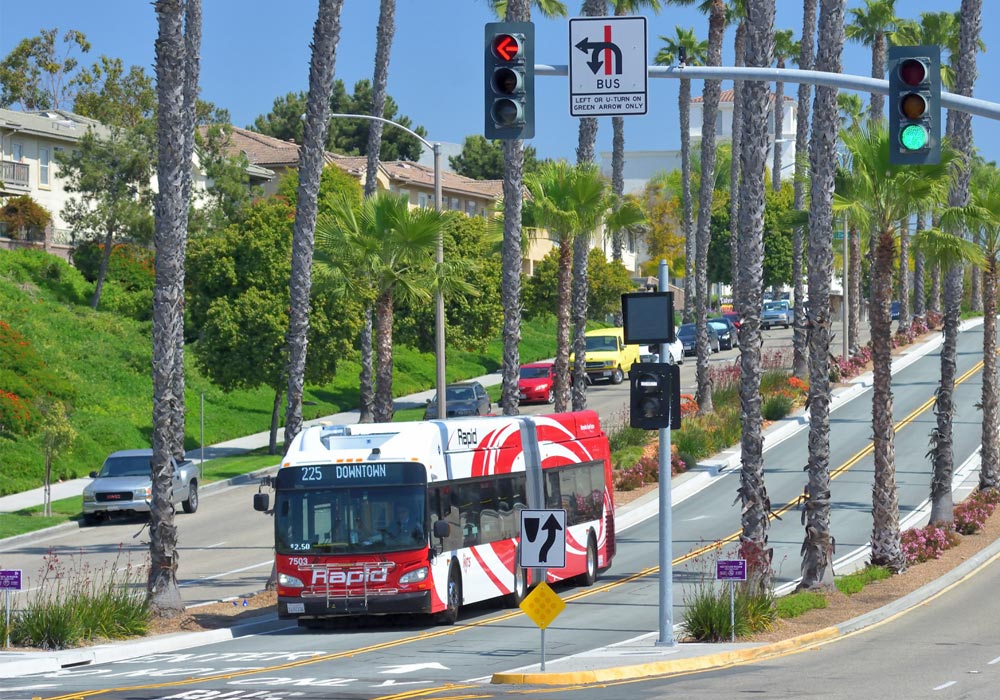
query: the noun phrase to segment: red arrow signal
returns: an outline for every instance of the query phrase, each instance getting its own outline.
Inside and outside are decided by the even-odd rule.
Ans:
[[[501,59],[505,61],[511,61],[515,59],[520,51],[520,43],[515,37],[509,34],[499,34],[494,37],[492,44],[492,49],[494,54]]]

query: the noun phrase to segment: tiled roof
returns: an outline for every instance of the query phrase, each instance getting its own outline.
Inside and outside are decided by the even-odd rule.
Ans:
[[[226,126],[225,130],[229,138],[229,143],[225,149],[228,155],[237,155],[245,153],[250,163],[270,168],[277,166],[296,167],[298,163],[300,146],[292,142],[283,140],[234,126]],[[199,127],[204,134],[208,127]]]
[[[734,89],[729,89],[720,91],[720,103],[732,103],[734,100]],[[691,103],[700,103],[704,101],[703,96],[701,96],[691,98]],[[796,100],[786,94],[783,96],[785,102],[796,102]],[[774,92],[769,92],[768,96],[769,102],[774,102]]]

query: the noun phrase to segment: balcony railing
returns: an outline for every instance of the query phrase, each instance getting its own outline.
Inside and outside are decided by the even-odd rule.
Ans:
[[[29,176],[29,164],[4,160],[0,162],[0,184],[5,188],[9,187],[19,189],[28,190],[30,181]]]

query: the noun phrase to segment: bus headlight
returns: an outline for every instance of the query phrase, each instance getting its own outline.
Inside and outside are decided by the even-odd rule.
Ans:
[[[407,573],[401,576],[399,580],[400,584],[412,584],[424,581],[428,575],[428,567],[423,567]]]
[[[278,578],[278,585],[283,587],[292,588],[303,588],[304,586],[303,582],[298,578],[284,573],[279,573]]]

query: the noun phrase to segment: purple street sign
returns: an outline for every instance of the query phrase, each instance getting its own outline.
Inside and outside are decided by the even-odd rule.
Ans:
[[[21,590],[21,570],[0,570],[0,590]]]
[[[716,580],[730,580],[745,581],[747,577],[746,560],[740,559],[735,560],[718,560],[716,563]]]

